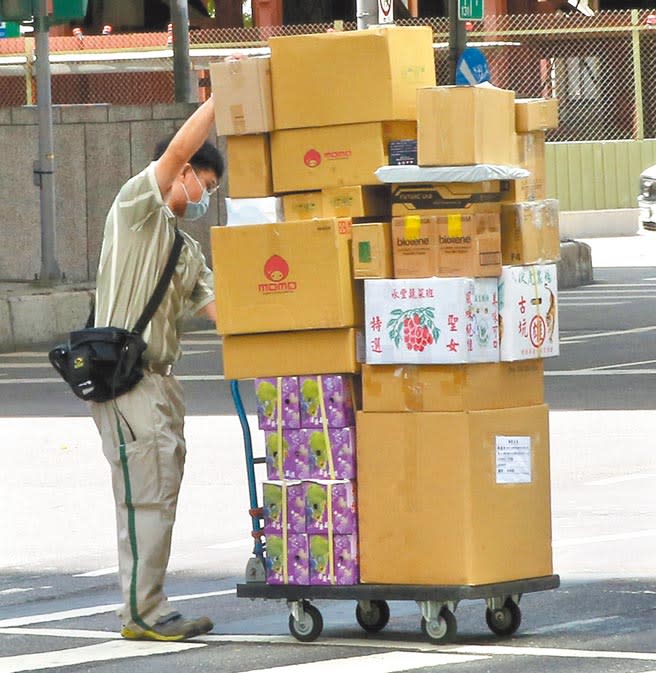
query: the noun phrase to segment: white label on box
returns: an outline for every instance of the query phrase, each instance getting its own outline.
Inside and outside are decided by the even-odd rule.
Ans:
[[[496,436],[496,482],[500,484],[528,483],[532,482],[532,467],[531,436]]]

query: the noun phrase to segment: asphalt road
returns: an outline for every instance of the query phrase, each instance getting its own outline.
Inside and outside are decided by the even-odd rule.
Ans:
[[[190,644],[128,643],[117,638],[114,535],[111,496],[96,434],[84,408],[51,373],[43,350],[0,355],[0,425],[5,463],[0,478],[0,673],[28,670],[122,672],[195,670],[231,672],[275,670],[292,673],[318,673],[325,670],[364,671],[452,670],[464,673],[502,672],[653,673],[656,669],[656,500],[656,442],[653,436],[656,268],[604,268],[595,270],[595,284],[560,293],[561,355],[546,362],[546,397],[551,409],[552,472],[555,570],[562,578],[561,589],[522,596],[522,628],[512,639],[500,640],[486,628],[484,601],[462,601],[456,611],[459,633],[451,646],[430,644],[420,633],[420,608],[413,602],[393,601],[389,626],[379,634],[367,634],[356,625],[353,601],[317,601],[325,624],[321,639],[306,646],[289,637],[285,602],[238,599],[234,593],[250,551],[241,437],[226,382],[221,379],[220,340],[210,332],[187,333],[184,340],[185,355],[177,370],[187,391],[189,456],[175,536],[168,591],[185,612],[210,615],[216,620],[213,633]],[[254,411],[252,392],[246,382],[242,389],[248,412]]]

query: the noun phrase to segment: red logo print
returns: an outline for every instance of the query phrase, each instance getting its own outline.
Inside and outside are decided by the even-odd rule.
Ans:
[[[315,149],[310,149],[305,153],[304,157],[304,161],[305,165],[311,168],[317,167],[321,162],[321,154]]]
[[[285,279],[289,273],[289,266],[285,259],[284,259],[278,255],[274,255],[265,262],[264,269],[263,268],[266,278],[274,282],[279,282]]]

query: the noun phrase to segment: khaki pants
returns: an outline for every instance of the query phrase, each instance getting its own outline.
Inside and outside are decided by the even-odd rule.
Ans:
[[[185,409],[181,386],[174,377],[147,372],[142,380],[134,389],[110,402],[90,404],[92,415],[102,438],[103,451],[111,467],[112,483],[116,509],[118,545],[119,575],[124,604],[118,613],[124,625],[144,628],[172,610],[163,591],[163,586],[170,553],[171,539],[186,452],[183,428]]]

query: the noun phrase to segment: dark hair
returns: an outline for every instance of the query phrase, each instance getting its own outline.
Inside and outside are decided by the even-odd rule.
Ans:
[[[201,169],[208,169],[216,173],[217,178],[221,179],[225,170],[224,160],[221,154],[214,144],[206,141],[196,152],[190,159],[189,162],[194,168]],[[152,160],[156,161],[164,154],[175,134],[173,134],[161,140],[156,144]]]

